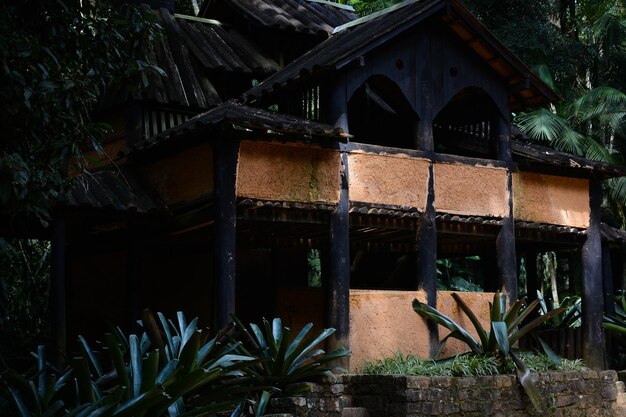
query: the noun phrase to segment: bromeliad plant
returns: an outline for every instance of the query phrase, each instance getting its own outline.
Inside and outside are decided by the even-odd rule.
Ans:
[[[22,417],[73,417],[175,417],[209,415],[234,408],[243,395],[232,384],[244,375],[243,370],[255,359],[235,353],[236,344],[226,343],[222,333],[210,340],[198,329],[195,318],[188,325],[183,314],[178,312],[177,322],[166,320],[162,314],[158,314],[160,326],[150,312],[145,311],[141,323],[145,330],[141,335],[124,336],[119,329],[105,336],[105,350],[98,355],[81,336],[80,338],[82,355],[72,360],[62,373],[45,362],[43,347],[37,352],[38,366],[35,372],[26,377],[14,371],[8,371],[0,375],[0,384],[6,386],[6,390]],[[196,394],[203,388],[201,400]],[[112,363],[108,370],[104,363]]]
[[[534,299],[524,310],[525,300],[518,300],[507,310],[505,294],[498,292],[494,294],[493,303],[490,303],[490,323],[488,331],[483,327],[476,316],[462,299],[454,292],[452,296],[459,307],[470,320],[476,331],[478,339],[471,335],[468,331],[444,314],[429,306],[420,302],[416,298],[413,302],[413,308],[419,315],[436,323],[450,330],[450,334],[443,338],[437,352],[437,356],[450,338],[454,338],[464,342],[470,349],[469,354],[495,357],[499,367],[502,367],[508,357],[514,362],[521,384],[537,410],[543,409],[542,402],[537,389],[530,375],[530,370],[516,353],[512,347],[520,338],[552,317],[561,313],[565,309],[555,309],[538,317],[524,325],[524,321],[532,311],[536,311],[539,301]],[[546,345],[541,343],[548,356],[558,361],[557,357]]]
[[[264,319],[261,327],[251,322],[249,331],[238,319],[234,320],[242,331],[241,337],[242,343],[240,350],[244,356],[250,356],[260,359],[247,370],[254,380],[257,386],[265,389],[261,399],[265,396],[266,400],[277,391],[287,394],[297,394],[302,387],[294,384],[311,380],[321,376],[332,376],[333,362],[350,355],[349,350],[341,348],[329,353],[320,348],[320,344],[335,332],[334,328],[325,329],[318,333],[311,332],[313,324],[309,323],[301,329],[292,340],[290,328],[283,326],[280,318],[274,318],[271,324]]]

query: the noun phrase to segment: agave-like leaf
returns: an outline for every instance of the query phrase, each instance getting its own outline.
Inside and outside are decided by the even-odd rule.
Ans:
[[[506,322],[509,333],[512,329],[512,325],[515,319],[519,316],[519,312],[525,303],[526,301],[526,297],[522,297],[524,298],[518,300],[510,307],[505,316],[504,321]]]
[[[426,304],[420,302],[416,298],[413,301],[413,309],[419,314],[434,321],[438,324],[442,325],[452,332],[456,332],[457,338],[468,345],[473,352],[481,352],[482,350],[478,342],[468,332],[455,322],[444,314],[431,307]]]
[[[557,366],[560,367],[562,364],[561,358],[557,355],[541,337],[538,336],[534,337],[538,340],[543,350],[546,355],[550,360],[552,362]]]
[[[493,302],[491,309],[491,321],[494,322],[500,321],[504,321],[504,315],[506,311],[506,294],[497,291],[494,295]]]
[[[498,348],[501,352],[505,354],[509,353],[510,348],[509,344],[508,331],[507,327],[506,322],[502,321],[495,321],[491,323],[491,332],[494,336],[497,343]]]
[[[156,380],[158,371],[159,357],[159,350],[151,350],[142,360],[142,376],[141,393],[144,393],[152,389],[156,384]]]
[[[293,361],[295,363],[309,352],[314,349],[317,345],[328,337],[336,331],[333,327],[328,329],[324,329],[312,342],[307,345]]]
[[[626,327],[623,327],[625,326],[614,323],[608,323],[604,322],[602,326],[606,329],[614,332],[620,334],[625,334],[626,336]]]
[[[169,322],[162,313],[158,312],[157,315],[161,323],[162,328],[166,336],[167,346],[168,349],[166,351],[168,352],[167,359],[170,360],[179,358],[174,357],[176,351],[174,348],[174,344],[172,334],[170,328]]]
[[[141,394],[142,374],[142,368],[141,355],[138,337],[133,334],[129,336],[130,354],[130,366],[132,381],[132,396],[136,397]]]
[[[187,372],[189,372],[196,367],[195,360],[197,356],[200,345],[200,332],[194,332],[183,346],[179,358],[179,366]]]
[[[162,385],[176,373],[178,362],[177,358],[173,360],[168,362],[159,373],[156,378],[155,383],[157,385]]]
[[[194,318],[187,326],[185,329],[184,333],[182,333],[181,340],[181,346],[184,347],[184,346],[189,340],[192,336],[193,334],[198,333],[197,324],[198,319]]]
[[[461,298],[458,294],[452,292],[452,296],[457,304],[471,321],[480,339],[481,345],[485,346],[488,342],[488,337],[487,333],[475,315],[467,305]]]
[[[161,387],[158,386],[147,392],[134,397],[117,408],[113,414],[116,417],[136,417],[144,414],[145,411],[155,406],[161,402],[167,402],[171,401],[170,397],[166,395]]]
[[[80,404],[94,403],[95,399],[94,394],[92,389],[90,369],[89,368],[89,363],[87,359],[83,357],[76,357],[78,358],[73,358],[71,362],[75,373],[78,391],[78,399]]]
[[[529,368],[524,364],[520,358],[516,356],[513,352],[508,352],[514,362],[516,367],[519,380],[526,393],[530,399],[533,405],[537,411],[542,412],[543,410],[543,402],[540,394],[535,384],[533,379]]]
[[[86,357],[88,358],[92,365],[95,371],[97,376],[100,377],[103,375],[103,370],[101,365],[98,359],[83,336],[77,336],[81,344],[81,349]]]
[[[18,390],[13,388],[10,384],[7,387],[9,393],[10,393],[14,403],[18,409],[20,413],[21,417],[31,417],[31,415]]]
[[[161,335],[161,332],[159,328],[153,313],[150,309],[145,309],[142,313],[142,325],[148,336],[153,346],[157,348],[157,349],[164,354],[160,356],[160,361],[164,365],[167,359],[165,355],[165,344]]]
[[[534,311],[539,303],[538,299],[534,300],[508,325],[509,333],[511,333],[516,330],[519,325],[526,319],[526,317]]]
[[[105,342],[108,348],[115,371],[116,370],[121,386],[130,387],[130,379],[128,375],[128,368],[124,362],[123,353],[118,343],[117,339],[114,335],[109,333],[105,335]],[[126,390],[126,399],[130,398],[130,391]]]
[[[269,392],[267,391],[263,391],[256,407],[255,414],[256,417],[261,417],[264,415],[271,396]]]
[[[517,331],[513,333],[509,336],[509,343],[512,344],[516,343],[520,338],[549,319],[562,313],[567,308],[560,308],[554,309],[543,315],[536,318],[529,323],[522,327]]]
[[[299,353],[298,349],[302,347],[301,343],[307,335],[311,328],[313,327],[313,323],[309,323],[305,325],[291,343],[285,354],[287,363],[291,362]]]

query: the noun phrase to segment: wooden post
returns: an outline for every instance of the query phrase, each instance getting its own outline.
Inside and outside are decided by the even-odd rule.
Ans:
[[[602,251],[600,225],[601,215],[602,188],[599,180],[591,179],[590,184],[590,220],[586,240],[582,248],[582,285],[583,289],[582,304],[583,360],[587,366],[595,370],[603,369],[605,365],[605,345],[602,325],[604,306],[602,282]]]
[[[427,304],[433,308],[437,308],[437,275],[436,271],[437,249],[437,233],[434,203],[434,167],[432,161],[429,166],[428,192],[425,210],[418,224],[416,239],[417,261],[417,269],[419,288],[427,293]],[[438,325],[430,320],[427,323],[429,335],[430,356],[434,358],[439,342]]]
[[[341,187],[339,201],[330,218],[330,230],[329,243],[330,255],[328,269],[330,277],[328,281],[327,316],[328,325],[336,329],[335,333],[329,338],[328,347],[330,351],[342,347],[349,348],[350,324],[349,320],[350,308],[349,296],[350,282],[350,256],[349,233],[349,207],[348,184],[348,156],[345,150],[345,145],[341,145]],[[340,365],[346,367],[350,364],[345,361]]]
[[[52,348],[50,357],[53,363],[61,368],[64,365],[67,346],[66,297],[66,223],[65,218],[61,215],[57,215],[52,222],[51,251],[50,296],[51,349]]]
[[[338,204],[330,215],[329,228],[329,244],[328,271],[329,275],[327,281],[326,317],[327,325],[336,329],[335,333],[328,338],[327,347],[329,351],[342,347],[350,349],[350,253],[349,220],[349,181],[348,156],[346,144],[338,144],[341,159],[340,170],[340,191]],[[336,126],[348,132],[348,124],[347,97],[341,84],[337,84],[329,106],[329,120]],[[349,357],[338,361],[337,365],[349,370]]]
[[[235,315],[236,289],[236,172],[238,158],[239,142],[227,137],[223,142],[216,144],[214,158],[215,217],[215,263],[217,322],[219,329],[231,322],[231,315]]]
[[[615,307],[613,299],[612,299],[614,291],[613,286],[613,271],[611,255],[611,249],[608,243],[602,242],[602,266],[603,288],[603,296],[605,312],[609,314],[615,312]]]
[[[498,159],[503,161],[510,162],[512,161],[512,156],[510,140],[511,132],[511,128],[510,121],[502,115],[498,115],[496,119],[496,123],[495,130],[497,147]]]
[[[517,277],[516,252],[515,247],[515,233],[513,215],[512,175],[508,170],[507,177],[508,211],[502,221],[502,225],[498,233],[496,240],[497,265],[498,269],[498,284],[499,290],[507,294],[509,304],[513,303],[518,298]]]

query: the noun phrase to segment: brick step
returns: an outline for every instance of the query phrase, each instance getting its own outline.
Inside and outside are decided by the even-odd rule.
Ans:
[[[344,407],[342,411],[342,417],[369,417],[369,413],[367,409],[363,407]]]

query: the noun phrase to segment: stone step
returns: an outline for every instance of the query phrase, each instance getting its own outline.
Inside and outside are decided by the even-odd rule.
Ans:
[[[345,407],[342,411],[342,417],[369,417],[369,413],[367,409],[363,407]]]

